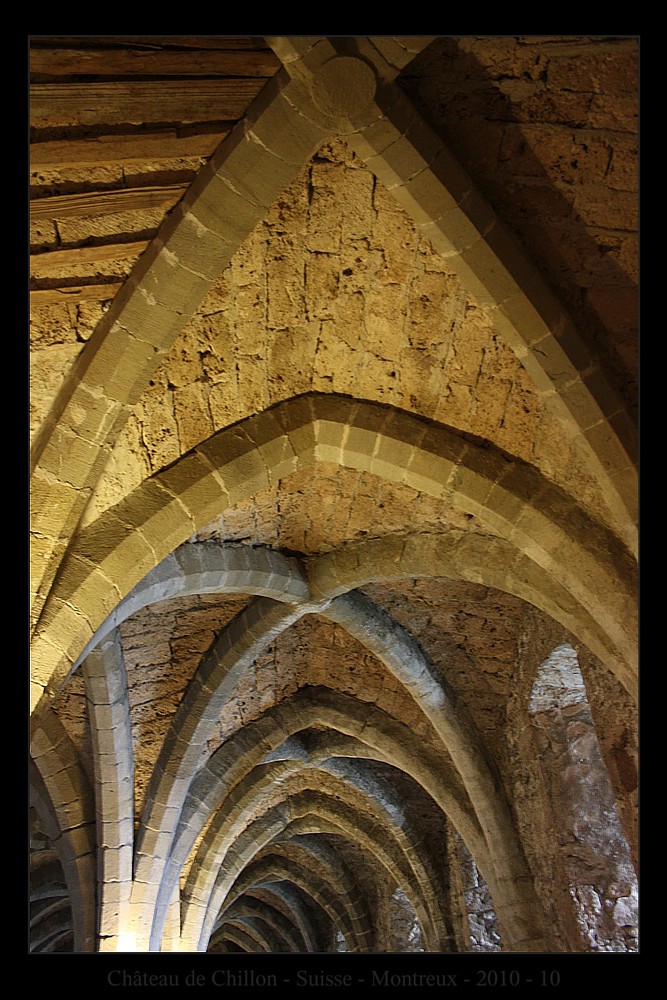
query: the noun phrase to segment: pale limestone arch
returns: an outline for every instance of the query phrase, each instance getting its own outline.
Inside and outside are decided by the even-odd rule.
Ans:
[[[167,733],[146,797],[135,857],[135,883],[132,896],[136,905],[153,909],[152,945],[157,946],[162,921],[175,876],[185,859],[181,852],[172,854],[184,827],[189,850],[196,827],[186,803],[188,790],[206,782],[205,770],[192,779],[210,730],[240,672],[283,630],[301,614],[261,597],[238,615],[209,650],[189,686]],[[445,750],[454,753],[465,791],[460,806],[448,796],[448,811],[483,867],[486,855],[469,823],[469,806],[463,805],[468,795],[494,862],[484,870],[496,893],[500,911],[507,914],[506,933],[518,946],[534,941],[534,930],[540,926],[539,906],[530,886],[519,887],[528,874],[504,800],[496,789],[471,727],[460,722],[447,704],[447,696],[415,642],[367,599],[337,598],[331,609],[321,612],[344,626],[383,661],[415,699],[434,726]],[[231,783],[289,735],[283,722],[273,747],[261,731],[271,732],[271,718],[265,717],[241,730],[232,757],[228,740],[215,757],[226,762],[225,781]],[[303,729],[303,711],[292,722]],[[173,864],[170,877],[165,882],[165,867]],[[289,701],[282,712],[294,712],[293,703]],[[493,875],[501,870],[500,883]],[[205,822],[205,811],[198,822]],[[396,647],[388,650],[388,641]]]
[[[386,86],[430,39],[410,39],[390,51],[377,50],[374,67],[359,59],[338,61],[336,47],[321,37],[298,52],[292,48],[283,53],[290,72],[282,71],[264,87],[242,120],[209,159],[132,272],[74,364],[31,448],[33,530],[36,539],[32,589],[36,620],[90,494],[129,415],[151,377],[219,274],[279,195],[327,138],[353,122],[363,125],[378,115],[373,102],[377,76]],[[356,76],[356,87],[344,86],[351,73]]]
[[[358,594],[339,597],[320,613],[343,626],[379,657],[409,691],[426,714],[455,763],[481,826],[493,863],[485,873],[508,939],[523,947],[539,947],[542,916],[506,802],[496,785],[469,726],[463,726],[449,704],[445,693],[416,643],[372,602]],[[160,921],[164,904],[158,904],[158,895],[169,891],[159,858],[166,858],[180,834],[172,832],[184,806],[188,778],[204,744],[207,732],[220,707],[226,691],[246,664],[246,650],[250,647],[254,659],[262,642],[251,630],[246,621],[257,622],[257,615],[246,615],[247,609],[222,633],[222,653],[218,656],[215,646],[203,666],[203,676],[191,690],[197,692],[188,702],[189,689],[174,720],[154,773],[156,777],[149,790],[137,850],[136,877],[141,882],[144,905],[148,897],[155,906],[155,920]],[[292,620],[282,609],[267,608],[268,623],[266,644]],[[250,767],[252,735],[245,729],[243,767]],[[263,741],[253,749],[256,755],[272,749]],[[469,836],[455,816],[451,816],[465,837]],[[227,780],[233,780],[234,764],[231,760]],[[236,655],[238,642],[244,643],[241,655]],[[470,845],[477,858],[480,852]],[[205,692],[215,692],[208,700]]]
[[[478,580],[461,554],[460,545],[466,546],[469,537],[464,534],[453,543],[451,536],[420,535],[405,537],[390,536],[347,546],[342,550],[308,560],[306,567],[313,587],[320,597],[333,594],[344,592],[351,586],[359,586],[370,581],[418,575],[446,575]],[[296,580],[296,589],[302,593],[306,584],[295,560],[287,560],[278,553],[239,546],[220,549],[217,545],[205,545],[201,547],[185,546],[179,550],[137,587],[119,620],[151,600],[200,590],[250,590],[253,583],[258,586],[267,582],[263,574],[276,575],[287,581]],[[211,583],[219,573],[217,585]],[[495,583],[503,585],[502,576]]]
[[[293,818],[286,828],[286,835],[329,833],[348,839],[367,849],[378,865],[385,869],[398,884],[408,885],[415,898],[415,906],[429,949],[436,952],[446,950],[441,945],[447,940],[446,919],[434,889],[434,882],[427,877],[427,871],[433,877],[434,867],[427,851],[420,844],[415,830],[402,831],[397,825],[380,822],[380,830],[373,829],[372,823],[362,823],[352,804],[352,798],[348,793],[344,801],[349,804],[345,807],[329,796],[320,795],[317,789],[307,789],[290,797],[290,808]],[[368,799],[372,808],[378,800]]]
[[[302,899],[295,887],[273,883],[260,885],[246,891],[244,899],[254,899],[271,907],[281,914],[294,928],[296,933],[300,936],[305,946],[305,951],[315,952],[323,950],[322,946],[325,942],[319,941],[310,916],[305,910]]]
[[[158,757],[146,795],[135,851],[135,880],[132,896],[135,903],[140,899],[142,908],[156,903],[165,867],[185,799],[211,731],[229,693],[243,672],[269,644],[278,635],[301,617],[304,611],[266,598],[255,598],[223,631],[204,657],[191,681],[171,723]]]
[[[35,809],[56,853],[65,877],[72,910],[74,938],[74,950],[81,952],[95,951],[97,931],[96,921],[95,818],[93,791],[83,770],[76,749],[58,718],[52,710],[43,720],[31,743],[30,780],[31,803]]]
[[[631,549],[636,550],[636,431],[602,371],[598,369],[571,320],[530,261],[503,226],[444,144],[428,127],[393,81],[396,74],[429,40],[332,39],[314,38],[272,40],[287,69],[265,88],[246,118],[218,148],[140,261],[77,360],[35,441],[33,487],[34,575],[35,615],[39,613],[86,503],[122,427],[150,377],[214,280],[278,195],[329,134],[342,134],[393,194],[438,251],[447,257],[514,349],[544,397],[577,438],[600,480],[616,526]],[[359,86],[350,88],[342,82],[352,73]]]
[[[231,941],[241,953],[252,954],[255,949],[255,940],[241,927],[235,925],[230,927],[226,930],[225,939]]]
[[[224,800],[231,818],[252,798],[253,769],[269,754],[282,745],[289,736],[313,725],[323,725],[358,738],[341,746],[329,736],[322,740],[317,752],[323,759],[330,754],[330,749],[385,761],[411,775],[452,819],[470,846],[482,869],[492,877],[492,864],[487,843],[455,770],[443,755],[425,747],[405,725],[393,719],[376,707],[326,689],[304,688],[241,729],[222,745],[194,777],[184,800],[175,834],[168,827],[159,849],[170,852],[163,873],[139,866],[141,859],[137,859],[136,878],[159,880],[159,890],[153,889],[154,915],[152,946],[157,947],[168,902],[187,858],[209,817],[216,812]],[[151,823],[154,812],[147,804],[144,825]]]
[[[301,953],[308,950],[304,939],[297,926],[286,917],[283,912],[255,898],[246,894],[236,901],[234,905],[225,911],[225,923],[236,916],[253,918],[268,925],[283,943],[287,946],[273,950]],[[214,930],[210,940],[209,945],[214,942],[219,930]]]
[[[318,807],[314,807],[311,812],[291,822],[287,830],[294,835],[328,833],[340,838],[350,837],[354,829],[354,822],[344,824],[332,813],[328,816]],[[438,908],[436,900],[436,915],[433,919],[422,899],[418,893],[416,897],[416,904],[413,910],[420,924],[420,929],[425,926],[424,939],[437,944],[426,949],[435,952],[446,952],[448,948],[440,945],[447,944],[450,936],[446,930],[444,915],[438,913]],[[381,860],[374,851],[374,860],[384,867],[390,875],[396,871],[390,865]],[[434,926],[439,917],[440,928],[439,932]]]
[[[83,662],[82,668],[91,723],[96,799],[98,896],[99,921],[98,946],[100,951],[116,950],[120,930],[127,919],[130,897],[134,840],[134,761],[128,685],[119,633],[117,629],[104,638]]]
[[[69,945],[70,950],[74,950],[74,923],[63,871],[55,851],[41,851],[30,859],[30,954],[46,954],[57,951]]]
[[[324,896],[336,901],[332,908],[340,913],[351,928],[360,950],[367,950],[374,940],[373,921],[366,899],[360,895],[359,886],[348,866],[333,847],[320,837],[288,832],[292,816],[291,801],[287,800],[267,811],[244,832],[228,853],[228,857],[212,888],[201,934],[201,942],[205,944],[209,936],[211,923],[228,907],[227,897],[236,901],[237,884],[243,884],[243,873],[270,858],[273,863],[278,859],[303,869],[316,878],[322,887]],[[253,844],[252,833],[258,838]]]
[[[50,951],[67,936],[74,939],[74,925],[67,883],[67,879],[56,848],[38,850],[30,855],[30,870],[29,874],[30,900],[29,952]],[[54,817],[46,817],[44,822],[40,817],[40,822],[50,842],[58,839],[57,824]],[[50,804],[45,803],[47,810]]]
[[[197,929],[203,919],[201,907],[205,906],[218,870],[227,870],[227,855],[232,856],[244,837],[257,844],[263,814],[271,815],[278,807],[276,803],[264,809],[262,805],[272,787],[280,787],[281,801],[289,801],[289,810],[282,836],[288,836],[288,830],[315,833],[324,826],[330,832],[336,832],[365,846],[398,883],[418,887],[417,909],[432,950],[439,950],[436,943],[445,937],[444,920],[432,890],[433,879],[432,862],[420,847],[416,831],[411,829],[407,820],[403,830],[395,818],[397,805],[386,783],[371,782],[377,786],[372,791],[356,782],[353,774],[339,775],[332,763],[325,760],[318,765],[306,765],[301,761],[282,761],[278,767],[256,768],[241,810],[237,801],[228,810],[226,801],[208,829],[189,874],[184,890],[183,911],[183,938],[192,946],[199,937]]]
[[[175,550],[146,575],[118,605],[99,628],[74,665],[74,670],[106,636],[135,613],[151,604],[170,599],[198,594],[249,594],[266,597],[288,604],[308,600],[309,585],[299,560],[275,550],[264,547],[202,542],[195,545],[184,544]]]
[[[336,599],[320,613],[339,624],[371,650],[405,686],[418,703],[447,749],[474,806],[476,817],[482,828],[492,860],[492,868],[486,876],[498,912],[503,934],[517,946],[529,951],[542,947],[544,918],[507,801],[488,765],[471,724],[463,721],[415,640],[361,592],[351,592]]]
[[[279,888],[288,887],[303,893],[311,906],[315,905],[321,909],[326,919],[333,927],[338,927],[342,922],[343,928],[342,932],[350,951],[359,950],[355,940],[353,924],[331,891],[327,891],[320,880],[311,873],[302,869],[298,864],[273,861],[269,858],[263,861],[254,863],[254,869],[245,869],[241,874],[233,897],[230,901],[230,907],[237,898],[241,898],[248,892],[252,893],[258,888]]]
[[[137,844],[132,904],[143,908],[155,906],[162,886],[165,860],[170,852],[174,829],[183,808],[185,796],[209,732],[231,686],[242,671],[273,638],[309,610],[324,610],[315,606],[280,605],[263,597],[250,604],[228,627],[207,656],[190,685],[169,730],[151,782]],[[487,869],[487,879],[496,889],[496,898],[507,895],[507,906],[498,903],[500,911],[507,913],[514,930],[507,929],[508,936],[523,944],[527,930],[539,926],[537,901],[529,902],[530,889],[523,890],[524,899],[515,898],[520,881],[526,877],[525,864],[514,843],[515,838],[503,799],[497,795],[483,759],[474,751],[475,740],[464,737],[460,724],[446,709],[446,698],[419,649],[368,602],[339,597],[335,603],[335,618],[367,644],[370,635],[373,649],[421,703],[424,698],[428,715],[445,744],[452,740],[458,756],[457,764],[481,818],[489,850],[498,854],[495,870],[502,870],[502,883],[497,886],[492,871]],[[397,649],[387,652],[387,626]],[[526,906],[536,911],[529,917],[519,916]],[[160,923],[162,907],[157,906],[156,918]]]
[[[270,833],[266,830],[266,840],[258,857],[254,856],[250,863],[241,865],[231,886],[225,889],[223,898],[230,905],[249,888],[268,879],[286,880],[303,889],[325,910],[334,925],[341,930],[350,951],[368,951],[373,941],[372,922],[364,900],[358,894],[358,889],[352,877],[332,851],[313,838],[300,838],[300,844],[296,840],[272,843]],[[203,943],[208,940],[219,911],[216,905],[218,894],[214,888],[202,936]],[[279,832],[283,824],[282,818],[275,818],[274,831]]]
[[[400,482],[475,515],[514,550],[514,563],[524,559],[542,571],[537,577],[543,584],[553,579],[555,595],[534,593],[533,602],[560,621],[558,597],[564,589],[574,607],[567,624],[614,672],[631,693],[636,688],[636,604],[634,559],[620,542],[531,466],[467,441],[443,426],[437,426],[404,411],[333,395],[310,395],[292,399],[216,434],[149,479],[82,531],[72,548],[43,613],[33,647],[32,705],[54,693],[106,617],[140,580],[193,533],[220,515],[223,510],[283,477],[323,460],[366,471],[393,482]]]
[[[246,912],[240,899],[232,914],[225,913],[221,921],[216,928],[216,936],[223,934],[227,938],[227,931],[235,929],[241,930],[252,945],[249,950],[254,953],[262,953],[275,954],[285,950],[281,945],[285,939],[268,922]]]
[[[270,760],[274,750],[283,745],[287,737],[313,726],[324,726],[328,731],[310,745],[311,760],[325,760],[332,756],[363,757],[388,763],[410,775],[453,820],[480,859],[480,864],[488,871],[491,859],[481,829],[453,767],[443,755],[430,749],[406,726],[375,706],[327,688],[305,687],[272,708],[237,732],[216,751],[194,778],[185,801],[169,859],[170,879],[176,878],[209,817],[225,802],[230,819],[254,797],[254,769],[266,759],[266,770],[280,772],[281,760]]]

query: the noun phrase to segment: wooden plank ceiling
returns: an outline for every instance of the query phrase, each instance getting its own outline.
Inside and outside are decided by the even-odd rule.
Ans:
[[[280,62],[261,37],[171,36],[141,37],[109,36],[53,37],[41,36],[30,39],[31,301],[33,305],[86,298],[102,301],[112,298],[160,226],[166,213],[177,203],[204,162],[245,113],[250,103],[280,68]]]

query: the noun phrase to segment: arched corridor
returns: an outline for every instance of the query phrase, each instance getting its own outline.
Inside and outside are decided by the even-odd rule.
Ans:
[[[637,952],[637,926],[637,73],[637,37],[426,37],[36,36],[31,39],[31,951],[269,954]]]

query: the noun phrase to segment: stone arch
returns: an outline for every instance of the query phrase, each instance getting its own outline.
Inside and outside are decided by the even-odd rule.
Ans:
[[[58,857],[58,853],[50,845],[50,838],[46,834],[46,841],[30,854],[29,891],[30,912],[29,935],[29,952],[51,951],[55,949],[64,950],[64,945],[69,944],[69,951],[73,950],[73,920],[66,876]]]
[[[625,534],[629,514],[634,517],[634,428],[562,305],[444,144],[419,117],[414,106],[394,81],[395,74],[426,42],[411,42],[411,53],[398,44],[398,60],[373,39],[308,39],[304,45],[292,39],[273,40],[286,66],[255,103],[244,125],[219,147],[123,287],[74,366],[38,436],[34,449],[35,478],[34,501],[35,530],[45,539],[36,589],[43,599],[91,489],[118,434],[151,375],[213,281],[278,194],[328,135],[342,134],[415,221],[419,229],[453,265],[507,339],[557,413],[577,435],[604,483],[606,496]],[[354,89],[340,87],[339,74],[351,68],[361,83],[363,115]],[[291,122],[288,145],[283,138],[285,118]]]
[[[307,950],[305,940],[297,927],[278,909],[246,893],[224,912],[225,923],[236,917],[252,919],[268,926],[275,935],[278,941],[279,947],[274,947],[273,951],[301,953]],[[217,924],[209,941],[209,949],[219,932]]]
[[[437,942],[444,939],[444,918],[438,912],[438,900],[433,894],[433,865],[414,830],[400,826],[379,798],[353,784],[353,775],[331,781],[331,766],[323,761],[324,772],[294,761],[256,776],[242,812],[236,805],[222,813],[209,827],[190,872],[185,889],[183,930],[186,940],[194,942],[190,901],[197,907],[198,901],[207,899],[216,870],[224,865],[226,879],[231,875],[226,852],[232,852],[244,837],[258,845],[263,827],[261,805],[274,782],[281,788],[281,805],[273,804],[265,813],[282,813],[285,804],[283,835],[286,830],[315,833],[323,828],[338,832],[363,844],[391,874],[399,884],[416,884],[419,888],[418,906],[433,950],[438,950]],[[384,787],[381,795],[387,802],[391,801],[390,789]],[[334,791],[324,791],[330,785]]]
[[[285,919],[304,944],[303,950],[312,952],[325,951],[327,942],[322,936],[318,937],[318,933],[310,914],[306,910],[304,903],[304,898],[295,887],[277,883],[270,883],[259,885],[246,891],[244,898],[256,900],[273,909]]]
[[[325,911],[334,926],[341,929],[351,951],[365,950],[372,939],[372,931],[368,917],[359,911],[356,901],[340,889],[335,877],[324,866],[315,871],[303,864],[303,858],[299,863],[289,858],[273,855],[276,845],[272,845],[267,848],[268,853],[243,868],[229,893],[229,906],[250,888],[268,881],[286,881],[301,889]],[[204,940],[208,933],[205,927]]]
[[[403,483],[476,514],[489,529],[510,543],[515,553],[542,568],[568,593],[575,608],[583,604],[588,610],[583,620],[597,622],[595,632],[584,640],[631,691],[635,682],[635,634],[628,616],[637,601],[625,581],[634,579],[633,558],[608,531],[592,521],[577,504],[526,464],[469,442],[442,426],[434,426],[406,412],[336,396],[311,395],[292,399],[215,435],[148,480],[79,534],[44,610],[34,649],[33,705],[56,690],[102,622],[140,579],[195,531],[216,517],[228,506],[284,475],[320,461],[330,461]],[[538,594],[534,598],[553,607],[554,602]]]
[[[491,869],[489,850],[478,822],[452,767],[446,765],[442,756],[429,752],[406,726],[388,717],[381,710],[327,690],[305,688],[232,736],[209,760],[195,777],[185,800],[156,903],[156,932],[168,899],[187,857],[208,819],[226,801],[231,816],[252,795],[253,769],[262,759],[283,743],[286,737],[312,725],[325,725],[333,730],[357,737],[351,746],[349,740],[342,748],[343,752],[387,761],[412,776],[453,820],[462,831],[484,870]],[[342,749],[335,733],[326,735],[315,754],[324,758]]]
[[[55,712],[51,711],[41,719],[31,744],[30,777],[31,802],[48,834],[65,876],[73,915],[74,950],[82,952],[94,951],[96,943],[96,869],[95,814],[93,791],[80,763],[76,749]]]
[[[82,667],[91,726],[96,796],[96,815],[98,856],[97,871],[98,877],[99,951],[115,950],[120,929],[126,921],[129,909],[134,839],[134,762],[128,686],[119,634],[116,630],[104,638],[85,660]]]
[[[170,890],[164,879],[164,858],[168,858],[179,835],[172,832],[184,806],[186,792],[210,728],[219,711],[228,688],[238,674],[275,635],[303,613],[291,611],[260,598],[229,625],[209,653],[182,700],[162,749],[147,798],[137,846],[136,869],[144,905],[149,898],[155,904],[160,894],[163,902],[155,907],[157,927],[160,923]],[[502,872],[501,881],[496,887],[492,866],[485,869],[498,894],[509,894],[503,912],[507,914],[508,934],[523,942],[525,931],[532,935],[539,924],[539,911],[528,887],[521,888],[519,899],[515,895],[527,873],[506,808],[495,787],[486,763],[475,748],[476,740],[447,708],[447,697],[416,644],[369,600],[338,598],[335,611],[326,611],[373,651],[408,689],[434,726],[446,749],[451,741],[463,783],[482,824],[488,852],[496,856],[495,869]],[[226,780],[231,780],[237,766],[248,767],[252,759],[271,748],[266,744],[252,745],[253,738],[246,729],[244,752],[231,761]],[[476,839],[467,818],[450,798],[449,810],[465,837]],[[521,910],[532,907],[531,914],[520,917]],[[476,844],[475,856],[487,856]],[[391,652],[388,647],[389,640],[397,647]]]
[[[345,590],[352,584],[359,582],[359,573],[354,577],[354,569],[359,567],[361,549],[349,551],[344,550],[339,561],[332,557],[325,557],[328,563],[326,570],[330,580],[338,580],[337,586],[343,586]],[[409,574],[420,565],[425,550],[422,546],[428,547],[433,541],[431,536],[421,537],[417,539],[401,540],[400,545],[405,558],[398,564],[394,561],[392,569],[394,575]],[[380,574],[384,575],[387,571],[381,565],[384,560],[390,561],[391,552],[383,552],[381,560],[377,558],[378,553],[372,551],[374,546],[379,546],[386,540],[377,540],[367,544],[367,548],[371,549],[371,558],[364,570],[365,574],[364,579],[378,579]],[[279,606],[275,612],[278,617],[275,621],[281,621],[283,615],[285,623],[289,624],[288,620],[292,614],[299,615],[315,607],[311,604],[303,608],[296,608],[292,605],[282,605],[282,613]],[[351,597],[344,602],[334,603],[331,607],[340,611],[348,604],[353,603],[358,599]],[[318,567],[318,561],[313,563],[314,569],[313,575],[315,579],[321,582],[323,578],[323,571]],[[245,562],[242,574],[254,572],[250,561],[244,556]],[[195,586],[199,578],[196,571],[185,586]],[[264,599],[265,606],[270,613],[274,613],[274,605],[271,600]],[[147,588],[145,593],[157,594],[160,590]],[[165,586],[170,587],[168,574],[164,579]],[[326,614],[331,613],[320,607],[318,610]],[[391,539],[391,545],[396,544],[397,540]],[[332,562],[335,566],[336,571],[332,573]],[[298,581],[297,586],[302,588],[303,584]],[[183,772],[186,776],[188,772],[187,766]],[[206,566],[200,571],[206,573]],[[346,580],[344,575],[346,571],[348,575]],[[158,587],[157,582],[152,587]],[[150,852],[150,843],[147,848]],[[248,577],[242,576],[244,580]]]
[[[266,597],[284,603],[297,603],[307,600],[309,593],[308,582],[297,559],[268,548],[229,544],[202,543],[196,546],[182,545],[163,560],[136,585],[101,625],[74,665],[74,670],[98,644],[113,630],[138,611],[151,604],[170,599],[198,594],[227,593],[249,594]]]

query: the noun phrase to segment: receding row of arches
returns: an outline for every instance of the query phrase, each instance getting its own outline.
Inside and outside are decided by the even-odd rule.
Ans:
[[[413,916],[404,935],[426,950],[449,951],[468,947],[543,950],[548,944],[543,903],[535,889],[515,819],[477,731],[410,634],[358,590],[313,602],[304,565],[275,551],[201,544],[181,547],[125,597],[80,659],[95,736],[95,792],[88,787],[74,748],[53,712],[43,715],[33,743],[39,781],[45,781],[60,824],[59,838],[69,851],[81,909],[77,948],[197,950],[392,950],[390,904],[403,896]],[[133,776],[131,713],[119,631],[124,621],[138,609],[201,590],[259,594],[223,630],[202,659],[173,718],[157,759],[135,836],[131,819]],[[417,736],[406,724],[370,701],[308,684],[248,723],[210,753],[205,739],[232,689],[265,647],[306,615],[315,615],[345,629],[377,657],[418,706],[429,739]],[[601,926],[587,931],[601,948],[632,945],[633,919],[621,933],[606,908]],[[626,918],[636,910],[636,892],[617,818],[615,829],[625,854],[607,869],[609,882],[621,873],[628,887],[619,906]],[[535,680],[527,713],[543,722],[545,690],[549,690],[548,659]],[[368,906],[374,890],[358,893],[359,859],[346,858],[350,850],[363,853],[363,870],[376,874],[377,914]],[[565,708],[582,698],[583,683],[570,663]],[[273,912],[286,891],[295,908],[282,920]],[[92,858],[97,858],[99,903],[89,877]],[[411,796],[392,794],[397,779],[413,785]],[[582,926],[592,913],[574,892]],[[590,782],[593,798],[600,797],[600,771]],[[421,832],[428,813],[427,828],[439,837],[426,843]],[[608,777],[603,808],[614,807]],[[405,806],[418,801],[414,816]]]

